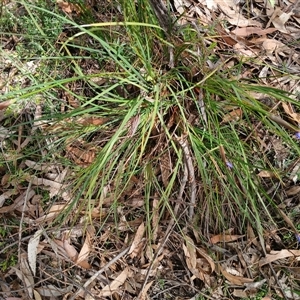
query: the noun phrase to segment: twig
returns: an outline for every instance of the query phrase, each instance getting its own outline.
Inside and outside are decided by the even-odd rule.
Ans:
[[[188,171],[188,180],[190,188],[190,203],[189,214],[189,218],[191,221],[194,215],[194,209],[196,202],[196,185],[194,168],[190,150],[187,141],[186,136],[177,137],[176,135],[175,135],[176,140],[182,148],[184,156]]]
[[[128,252],[130,248],[130,246],[129,246],[110,261],[103,267],[99,270],[90,278],[86,281],[82,288],[83,289],[87,289],[88,286],[100,275],[104,272],[108,270],[108,268],[122,257],[125,256]],[[74,300],[79,294],[81,290],[80,288],[70,299],[70,300]]]
[[[19,226],[19,230],[18,237],[19,235],[18,248],[18,257],[19,265],[21,262],[21,252],[22,234],[22,227],[24,218],[24,214],[26,207],[29,196],[29,191],[31,190],[32,182],[33,181],[30,181],[26,191],[25,197],[23,205],[21,218]]]

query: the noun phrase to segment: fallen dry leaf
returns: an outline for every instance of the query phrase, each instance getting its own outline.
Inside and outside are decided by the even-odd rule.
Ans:
[[[241,119],[243,114],[242,109],[240,108],[236,108],[238,109],[235,109],[228,113],[224,115],[221,123],[227,123],[233,121],[237,121]]]
[[[79,5],[68,2],[66,2],[62,0],[57,0],[56,2],[59,8],[61,8],[64,13],[69,14],[74,13],[79,14],[81,13],[81,9]]]
[[[89,145],[83,145],[85,144],[76,146],[71,145],[67,145],[66,148],[67,153],[69,157],[73,159],[74,162],[78,165],[85,167],[89,165],[95,160],[96,156],[97,149],[93,147],[89,147]]]
[[[130,273],[129,268],[125,268],[116,278],[116,279],[111,282],[110,284],[105,286],[100,292],[99,296],[102,297],[106,297],[113,296],[111,295],[118,291],[119,287],[124,283]]]
[[[240,289],[234,289],[233,292],[233,296],[239,298],[248,298],[248,296],[246,292],[244,290]]]
[[[33,290],[34,295],[34,299],[37,300],[43,300],[41,296],[37,290]]]
[[[230,242],[235,241],[239,239],[244,237],[246,235],[229,235],[223,234],[219,234],[210,238],[210,242],[213,244],[215,244],[221,242]]]
[[[274,27],[283,33],[289,33],[285,26],[286,23],[293,14],[293,12],[287,13],[282,11],[280,7],[276,7],[276,8],[268,23],[266,27],[269,27],[271,22],[273,23]]]
[[[40,241],[40,237],[42,232],[41,228],[40,230],[37,230],[34,235],[30,238],[28,245],[28,259],[29,265],[32,271],[34,276],[36,275],[36,259],[38,251],[38,246]]]
[[[265,170],[263,170],[261,171],[256,175],[262,178],[275,178],[277,177],[275,173],[271,171]]]
[[[141,244],[145,231],[145,226],[143,221],[138,228],[138,229],[136,233],[133,241],[129,251],[128,254],[130,254],[130,257],[133,258],[137,256],[141,250],[142,242]]]
[[[47,285],[43,285],[42,287],[36,288],[40,295],[46,297],[52,297],[53,300],[53,297],[59,297],[68,293],[72,291],[73,287],[73,286],[71,283],[69,286],[69,284],[64,288],[60,288],[55,286],[51,284]]]
[[[237,55],[244,57],[256,57],[258,55],[259,51],[260,50],[256,48],[252,48],[250,49],[245,47],[245,45],[240,43],[236,43],[233,47],[234,50]]]
[[[71,243],[67,240],[64,240],[63,242],[63,246],[68,256],[71,260],[71,261],[75,262],[76,261],[78,257],[78,253],[74,246],[70,244]]]
[[[254,231],[250,224],[248,224],[247,227],[247,240],[249,243],[253,243],[259,250],[261,247],[261,246],[257,239],[256,234],[255,236]]]
[[[290,103],[286,103],[282,102],[282,106],[286,114],[288,114],[291,118],[291,119],[299,124],[300,124],[300,115],[299,113],[295,113],[295,112],[291,104]]]
[[[1,208],[7,199],[11,199],[14,197],[11,197],[15,195],[19,192],[14,189],[13,190],[9,190],[0,195],[0,208]],[[1,213],[1,209],[0,211]]]
[[[278,30],[275,28],[271,28],[263,29],[255,27],[244,27],[240,28],[238,27],[230,32],[240,37],[245,37],[254,34],[260,35],[264,35],[272,33]]]
[[[64,240],[63,242],[63,246],[67,254],[71,261],[75,263],[76,265],[80,266],[85,269],[90,269],[90,267],[91,267],[87,261],[88,260],[78,260],[79,255],[77,251],[74,246],[70,244],[68,240]],[[83,251],[86,251],[86,248],[84,248]]]
[[[190,239],[188,239],[185,246],[185,244],[183,244],[183,248],[186,260],[187,265],[190,271],[199,278],[199,277],[200,276],[193,273],[198,273],[196,270],[196,251],[195,246],[192,240]]]
[[[286,191],[286,193],[289,197],[290,196],[296,195],[300,193],[300,187],[299,185],[297,186],[292,186],[291,188]]]
[[[184,251],[185,257],[186,262],[189,269],[193,275],[201,280],[207,285],[209,286],[210,277],[209,276],[213,273],[215,269],[215,265],[213,261],[209,255],[205,252],[206,251],[195,246],[193,241],[190,237],[186,237],[186,244],[182,245]]]
[[[154,282],[153,280],[149,282],[145,285],[144,289],[140,292],[138,299],[141,300],[146,300],[150,298],[147,297],[147,293],[149,289],[153,283]]]
[[[226,16],[227,17],[222,17],[227,20],[230,24],[235,25],[240,27],[253,26],[261,27],[261,23],[255,20],[251,20],[250,18],[245,18],[241,13],[236,1],[232,0],[210,0],[206,3],[211,2],[209,7],[216,7],[223,11]]]
[[[294,257],[298,260],[299,260],[300,252],[300,250],[292,250],[282,249],[284,250],[276,251],[272,251],[259,261],[259,265],[260,267],[267,264],[277,260],[289,257]]]
[[[34,190],[30,189],[28,193],[27,190],[14,200],[13,204],[6,206],[0,208],[0,213],[5,213],[12,212],[15,210],[23,210],[23,206],[26,196],[27,201],[31,199],[35,194]],[[27,208],[25,208],[25,210],[26,212]]]
[[[224,277],[232,284],[242,286],[246,283],[254,282],[253,281],[253,279],[233,275],[228,272],[220,265],[219,264],[219,268]]]
[[[40,186],[45,189],[49,190],[49,194],[50,198],[51,198],[59,194],[61,195],[64,200],[68,202],[71,198],[70,194],[68,192],[62,191],[68,188],[64,185],[58,182],[51,180],[50,180],[43,178],[39,178],[35,176],[31,176],[25,179],[29,182],[30,182],[35,185]]]
[[[34,283],[34,279],[31,272],[30,268],[27,262],[26,256],[28,256],[24,253],[22,253],[20,259],[20,269],[13,267],[12,268],[16,273],[19,278],[23,283],[25,288],[26,288],[28,293],[31,298],[33,298],[33,291]]]
[[[290,51],[290,50],[286,45],[281,42],[277,40],[271,39],[267,39],[263,41],[262,45],[263,49],[267,52],[265,53],[270,56],[276,49],[276,52],[286,51]]]
[[[48,222],[52,220],[57,216],[65,209],[69,206],[66,204],[57,204],[59,205],[55,205],[51,206],[50,210],[49,211],[46,215],[42,216],[35,220],[36,223],[43,222]]]
[[[89,256],[92,249],[92,236],[95,235],[95,230],[93,226],[89,225],[87,228],[86,233],[86,237],[83,245],[77,258],[75,263],[80,266],[86,269],[90,269],[91,267],[89,263],[88,262],[88,256]]]
[[[291,220],[284,212],[284,211],[279,208],[278,209],[278,210],[281,215],[283,219],[289,226],[294,232],[295,233],[299,232],[298,231]]]

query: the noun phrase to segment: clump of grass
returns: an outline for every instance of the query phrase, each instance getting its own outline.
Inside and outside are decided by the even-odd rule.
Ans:
[[[254,92],[268,95],[276,101],[288,102],[298,105],[287,93],[271,88],[232,79],[231,75],[239,72],[241,66],[229,68],[224,64],[212,69],[206,65],[209,59],[219,60],[213,51],[216,44],[212,43],[207,47],[202,36],[192,27],[184,27],[178,36],[168,36],[160,29],[147,1],[140,1],[138,7],[126,1],[120,3],[124,18],[115,22],[87,24],[77,24],[73,21],[41,6],[22,3],[28,13],[27,20],[45,39],[43,50],[51,44],[52,51],[36,52],[43,54],[42,66],[56,64],[56,72],[30,77],[32,84],[19,90],[13,90],[0,96],[2,100],[13,99],[17,104],[22,98],[26,101],[39,94],[39,99],[51,98],[49,102],[41,99],[36,104],[42,103],[45,113],[40,119],[51,123],[46,133],[39,130],[40,145],[46,148],[47,156],[42,160],[56,159],[68,164],[73,170],[71,189],[72,193],[71,205],[64,213],[65,217],[78,207],[87,211],[89,221],[93,222],[91,214],[94,205],[101,205],[106,198],[113,199],[109,210],[113,216],[122,206],[126,208],[126,200],[136,193],[144,199],[144,206],[138,214],[144,214],[150,229],[153,199],[159,199],[160,219],[168,215],[177,218],[181,213],[190,225],[202,231],[207,238],[211,234],[232,226],[242,233],[249,222],[261,233],[263,226],[262,219],[274,223],[273,215],[276,211],[276,201],[265,191],[276,182],[282,182],[284,175],[278,175],[277,179],[263,182],[256,174],[262,170],[270,170],[276,174],[282,173],[274,160],[267,159],[259,154],[260,143],[256,135],[257,128],[281,138],[290,150],[290,161],[299,155],[299,146],[292,133],[270,118],[269,108],[252,96]],[[94,159],[84,168],[76,166],[66,152],[77,141],[95,146]],[[56,24],[65,24],[70,30],[70,35],[53,48],[51,40],[44,28],[47,19]],[[66,105],[63,114],[59,110],[61,101],[58,97],[57,89],[77,100],[79,104],[76,108]],[[88,116],[102,120],[101,125],[77,123],[79,118]],[[238,109],[244,114],[236,120],[224,121],[229,112]],[[33,11],[44,16],[44,26],[34,21]],[[172,210],[180,202],[179,213]],[[114,222],[119,223],[117,214]],[[182,187],[183,193],[178,195]]]

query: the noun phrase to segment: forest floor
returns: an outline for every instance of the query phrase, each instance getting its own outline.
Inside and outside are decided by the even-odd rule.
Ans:
[[[192,299],[300,299],[300,180],[300,0],[209,0],[139,1],[77,1],[49,0],[15,1],[5,0],[1,3],[0,105],[0,299]]]

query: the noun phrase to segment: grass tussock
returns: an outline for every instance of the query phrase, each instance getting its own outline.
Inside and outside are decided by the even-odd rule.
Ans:
[[[95,248],[105,240],[104,253],[128,246],[140,230],[145,242],[139,252],[146,252],[142,262],[152,265],[172,233],[174,237],[173,252],[178,250],[175,237],[183,239],[187,249],[191,243],[209,245],[212,236],[233,231],[235,235],[242,235],[252,229],[266,255],[264,238],[266,230],[275,230],[287,224],[292,232],[297,233],[295,217],[289,217],[282,211],[282,197],[293,185],[300,152],[297,118],[299,105],[297,95],[266,82],[278,82],[290,76],[272,65],[274,77],[264,80],[259,76],[255,58],[243,60],[234,53],[222,53],[217,22],[206,27],[195,23],[180,26],[174,21],[169,32],[164,29],[151,2],[141,0],[136,3],[132,1],[112,1],[96,11],[94,6],[69,2],[70,13],[63,15],[61,6],[51,2],[50,7],[42,3],[21,1],[13,6],[18,13],[13,16],[5,5],[2,9],[3,38],[8,46],[1,49],[1,68],[5,74],[13,74],[13,79],[6,77],[1,94],[1,136],[0,172],[3,178],[1,193],[11,193],[0,206],[0,213],[5,214],[3,241],[7,236],[13,241],[15,235],[30,236],[39,228],[43,228],[45,240],[71,233],[74,228],[81,228],[82,236],[89,236]],[[93,251],[93,259],[85,258],[90,267],[100,259]],[[13,224],[16,216],[21,217],[24,224]],[[20,251],[23,241],[20,237],[18,261],[22,262]],[[143,276],[144,288],[150,275]],[[21,193],[23,199],[18,205],[17,200]],[[103,264],[111,257],[105,254]],[[79,259],[72,261],[76,265],[82,263]],[[297,75],[291,75],[292,80],[298,80]],[[244,74],[251,68],[256,70]]]

